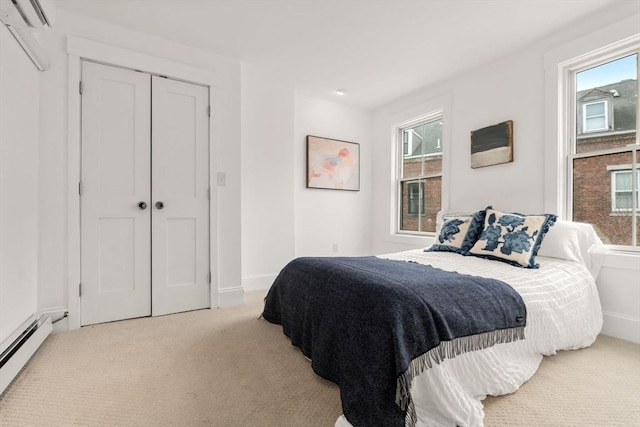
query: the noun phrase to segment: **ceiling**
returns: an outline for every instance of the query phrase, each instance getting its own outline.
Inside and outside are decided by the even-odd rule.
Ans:
[[[368,109],[373,109],[399,96],[504,56],[588,16],[602,11],[621,0],[349,0],[252,0],[58,0],[59,8],[209,51],[259,67],[266,77],[278,83],[292,85],[295,90],[307,95]],[[334,90],[344,88],[349,92],[340,98]]]

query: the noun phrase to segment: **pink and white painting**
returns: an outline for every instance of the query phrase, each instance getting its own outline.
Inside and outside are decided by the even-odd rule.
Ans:
[[[360,186],[359,179],[359,166],[360,148],[358,143],[337,140],[308,135],[307,140],[307,188],[314,188],[358,191]]]

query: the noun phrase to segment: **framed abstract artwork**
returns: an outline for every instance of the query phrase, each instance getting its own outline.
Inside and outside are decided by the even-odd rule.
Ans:
[[[471,168],[477,168],[504,163],[513,162],[513,121],[509,120],[501,123],[476,130],[471,132]]]
[[[307,135],[307,188],[360,191],[359,172],[360,145],[357,143]]]

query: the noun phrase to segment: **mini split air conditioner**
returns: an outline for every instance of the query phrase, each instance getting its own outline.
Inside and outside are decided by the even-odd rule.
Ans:
[[[47,56],[34,34],[35,32],[51,28],[55,19],[55,4],[53,0],[0,0],[0,21],[6,25],[9,30],[39,70],[43,71],[49,69],[50,64]]]

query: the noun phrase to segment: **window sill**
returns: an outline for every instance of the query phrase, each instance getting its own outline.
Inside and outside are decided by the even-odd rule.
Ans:
[[[413,233],[411,232],[397,232],[388,236],[387,241],[391,242],[396,243],[419,246],[423,246],[425,247],[430,245],[434,242],[435,238],[435,233],[431,232],[418,233],[418,232]]]
[[[602,129],[585,130],[579,135],[582,136],[588,136],[590,137],[598,135],[605,135],[613,132],[613,130],[608,128],[600,128]]]
[[[604,245],[609,254],[617,255],[630,256],[640,256],[640,247],[627,246],[619,245]]]
[[[630,210],[628,211],[624,211],[610,212],[609,215],[611,217],[631,217],[632,215],[632,211]],[[637,212],[640,213],[640,209],[638,209]]]
[[[601,267],[616,270],[628,270],[640,272],[640,247],[629,247],[621,246],[605,245],[607,251]]]
[[[440,151],[439,153],[435,153],[420,155],[403,155],[403,159],[408,160],[419,159],[423,158],[426,160],[442,159],[442,154]]]

